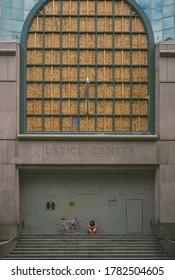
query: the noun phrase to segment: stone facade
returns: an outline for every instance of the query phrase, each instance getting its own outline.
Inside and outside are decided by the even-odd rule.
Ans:
[[[77,170],[119,170],[119,169],[126,170],[152,169],[156,171],[155,186],[155,219],[156,229],[159,236],[169,239],[174,239],[175,235],[175,139],[175,125],[174,123],[175,113],[174,109],[175,105],[175,41],[170,41],[161,43],[155,47],[156,59],[155,117],[156,129],[155,135],[147,136],[105,136],[101,135],[86,136],[52,135],[19,135],[19,111],[20,107],[19,86],[19,45],[14,42],[0,42],[0,62],[1,67],[0,80],[0,162],[0,240],[6,240],[14,237],[17,233],[20,222],[19,205],[19,176],[20,170],[68,170],[72,171]],[[169,243],[164,240],[163,245],[169,249]]]

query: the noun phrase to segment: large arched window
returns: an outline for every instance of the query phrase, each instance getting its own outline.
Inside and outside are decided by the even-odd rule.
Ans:
[[[149,134],[154,132],[153,103],[154,66],[153,51],[154,43],[152,31],[148,21],[138,4],[133,1],[123,0],[63,0],[40,0],[30,13],[24,25],[21,38],[21,131],[25,133],[77,133],[136,134]]]

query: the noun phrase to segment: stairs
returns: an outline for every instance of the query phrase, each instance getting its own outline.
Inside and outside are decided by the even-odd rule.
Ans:
[[[155,235],[109,235],[105,234],[90,236],[85,234],[77,235],[68,235],[64,234],[60,235],[52,234],[21,234],[14,250],[10,255],[3,258],[6,259],[15,260],[22,259],[20,260],[33,259],[44,259],[48,260],[53,259],[73,259],[71,260],[78,259],[115,259],[119,260],[126,259],[130,260],[139,259],[139,260],[146,259],[174,259],[170,256],[161,248],[159,241]]]

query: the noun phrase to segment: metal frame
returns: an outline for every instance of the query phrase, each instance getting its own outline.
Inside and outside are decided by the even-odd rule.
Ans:
[[[26,114],[25,110],[26,106],[26,98],[25,94],[26,90],[26,67],[27,63],[26,59],[27,45],[27,38],[30,26],[36,15],[39,10],[46,4],[51,0],[40,0],[33,8],[29,14],[24,24],[22,32],[20,44],[21,48],[21,57],[20,64],[21,72],[20,70],[21,86],[20,91],[21,91],[20,114],[20,122],[21,133],[32,134],[34,133],[41,134],[45,133],[50,134],[98,134],[127,134],[132,135],[153,134],[155,133],[154,108],[155,107],[154,100],[154,38],[153,33],[150,22],[145,14],[139,5],[134,1],[128,0],[124,0],[130,7],[134,8],[141,18],[145,27],[148,38],[148,70],[149,100],[149,127],[148,132],[124,131],[114,131],[114,120],[117,115],[114,110],[114,101],[118,99],[114,97],[114,93],[112,98],[106,98],[113,101],[113,110],[112,115],[108,116],[113,118],[113,131],[97,131],[97,117],[108,117],[107,114],[103,115],[104,114],[97,115],[97,102],[105,99],[97,97],[97,85],[101,83],[109,83],[114,86],[120,82],[108,81],[97,81],[97,79],[93,82],[95,86],[95,97],[90,99],[95,101],[95,114],[91,116],[95,118],[95,124],[96,128],[95,131],[80,131],[80,123],[78,123],[78,131],[62,131],[62,126],[60,131],[35,131],[27,132],[25,126],[26,118]],[[80,55],[78,55],[78,64],[72,65],[71,66],[78,67],[78,98],[72,98],[72,100],[76,99],[78,102],[78,115],[71,115],[78,118],[81,116],[80,111],[80,101],[86,99],[80,97],[80,67],[83,65],[80,65]],[[80,50],[86,50],[86,48],[80,48],[80,33],[83,34],[83,32],[80,32],[80,23],[81,17],[93,17],[86,15],[80,15],[78,10],[78,53]],[[98,67],[103,65],[97,64],[97,54],[98,50],[97,43],[97,36],[94,50],[95,52],[95,58],[96,64],[88,65],[88,67],[95,67],[95,74],[97,78]],[[60,71],[60,115],[59,113],[60,119],[63,117],[61,104],[63,99],[61,91],[62,89],[62,71]],[[60,69],[62,69],[62,49],[63,51],[62,42],[62,34],[65,33],[66,35],[66,31],[62,32],[62,26],[60,32]],[[42,96],[42,126],[44,129],[44,96]],[[114,17],[118,17],[113,14],[109,16],[113,19],[113,32],[106,32],[108,34],[114,35],[115,31],[114,30]],[[123,67],[130,67],[131,71],[129,72],[132,78],[132,68],[138,65],[132,65],[132,60],[131,62],[130,66],[122,65]],[[88,32],[89,33],[97,35],[100,34],[104,34],[104,32],[98,32],[96,27],[96,31]],[[116,49],[114,45],[114,39],[113,42],[113,49],[105,48],[106,50],[110,50],[114,53]],[[130,108],[132,105],[132,86],[131,91],[130,98],[127,99],[130,101]],[[44,90],[44,83],[45,85],[44,76],[44,71],[42,71],[43,78],[41,82]],[[113,57],[113,65],[104,65],[109,66],[113,69],[113,78],[115,66]],[[97,26],[97,20],[100,16],[99,17],[96,13],[95,18],[95,23]],[[121,82],[132,85],[133,83],[131,78],[129,82]],[[132,108],[131,107],[130,119],[132,125]],[[62,13],[58,16],[61,18],[60,22],[62,25],[62,18],[63,16]],[[67,81],[67,83],[77,83],[77,81]],[[132,17],[131,11],[129,17],[131,22]],[[133,52],[131,47],[126,50]],[[132,35],[132,29],[128,34]],[[60,1],[61,9],[62,7],[62,1]],[[42,68],[44,68],[44,64],[41,64]],[[44,22],[45,15],[44,13],[43,18]],[[69,68],[69,65],[63,65]],[[64,15],[64,17],[69,16],[71,15]],[[97,0],[96,1],[96,9],[97,7]],[[42,48],[44,55],[44,48]],[[70,48],[63,48],[68,50]],[[41,31],[42,34],[45,31]],[[61,120],[59,124],[62,124]],[[77,0],[78,2],[81,0]],[[117,65],[120,67],[121,65]]]

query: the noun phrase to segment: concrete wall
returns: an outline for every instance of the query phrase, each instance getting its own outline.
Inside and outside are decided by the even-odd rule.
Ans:
[[[16,235],[16,226],[18,222],[18,197],[16,175],[17,173],[15,164],[11,164],[11,154],[9,148],[10,143],[16,141],[17,133],[17,125],[19,102],[19,92],[18,88],[19,78],[18,72],[19,74],[19,46],[14,42],[0,42],[0,109],[0,236],[5,236],[6,239],[10,239]]]
[[[37,169],[44,168],[50,171],[53,167],[61,169],[64,168],[73,170],[77,168],[85,170],[92,169],[106,169],[110,170],[115,169],[148,169],[146,168],[157,170],[155,189],[155,198],[156,220],[159,229],[159,233],[169,238],[174,238],[175,220],[175,135],[175,70],[175,41],[160,43],[156,48],[156,88],[155,92],[156,110],[156,133],[157,137],[147,136],[129,137],[131,136],[115,137],[107,137],[99,136],[96,138],[82,138],[67,137],[67,139],[56,136],[52,137],[48,136],[42,137],[35,136],[31,137],[21,136],[18,139],[19,107],[19,46],[13,42],[4,42],[0,43],[0,62],[1,67],[0,80],[0,96],[1,100],[0,105],[0,239],[7,239],[16,234],[17,230],[16,225],[20,222],[19,211],[19,196],[18,169]]]
[[[168,238],[175,238],[175,184],[175,177],[174,173],[175,167],[175,121],[174,123],[175,115],[175,70],[175,41],[170,41],[159,44],[158,48],[159,58],[158,68],[159,70],[159,113],[159,136],[160,140],[166,147],[166,157],[164,161],[160,166],[160,176],[159,180],[160,184],[160,234]]]

